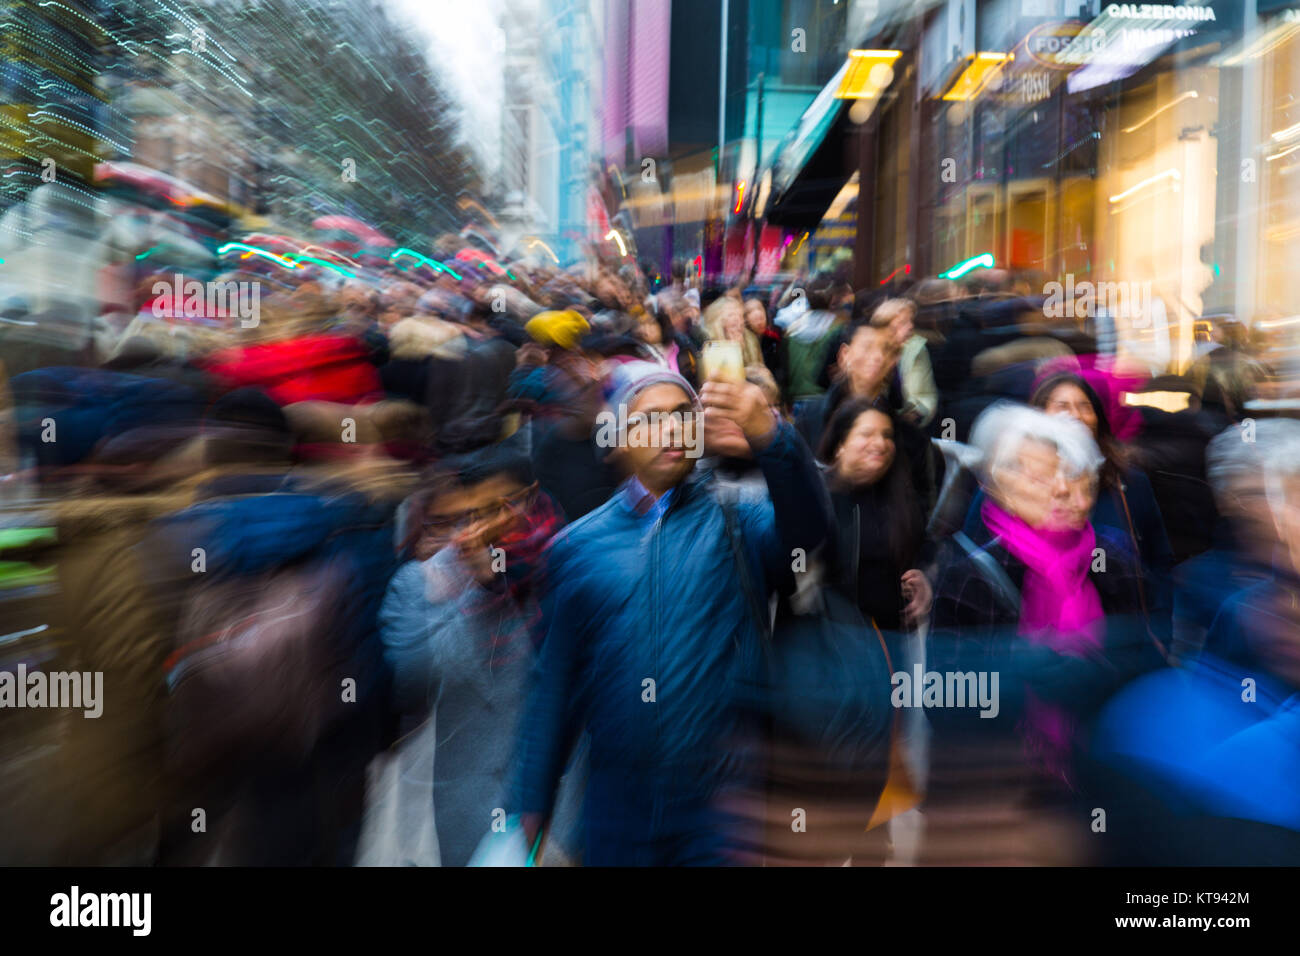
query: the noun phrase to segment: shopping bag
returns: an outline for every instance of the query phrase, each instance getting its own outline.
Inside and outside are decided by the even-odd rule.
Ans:
[[[426,722],[371,761],[367,776],[366,810],[359,842],[356,866],[439,866],[441,862],[435,826],[433,799],[433,761],[435,742],[435,721],[432,715]]]

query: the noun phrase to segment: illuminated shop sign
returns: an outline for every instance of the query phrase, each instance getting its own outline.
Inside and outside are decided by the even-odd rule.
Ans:
[[[1105,48],[1106,36],[1105,31],[1094,31],[1080,38],[1088,24],[1078,21],[1067,21],[1038,25],[1026,37],[1024,43],[1026,51],[1031,59],[1039,65],[1056,70],[1073,70],[1080,64],[1079,54],[1083,52],[1100,53]],[[1062,57],[1068,50],[1074,58],[1071,62]]]
[[[1143,20],[1148,14],[1131,13],[1135,10],[1154,10],[1153,17],[1166,8],[1155,5],[1139,7],[1112,3],[1101,19],[1091,23],[1067,22],[1047,23],[1032,30],[1023,41],[1030,60],[1045,68],[1067,72],[1088,64],[1140,64],[1149,60],[1154,54],[1153,48],[1165,47],[1196,34],[1201,25],[1195,16],[1182,18],[1182,23],[1154,19],[1158,25],[1122,25],[1127,21]],[[1213,9],[1176,7],[1167,9],[1206,9],[1213,21]],[[1128,13],[1113,14],[1115,9],[1128,10]]]
[[[1167,21],[1173,20],[1216,21],[1213,8],[1206,6],[1177,6],[1153,4],[1110,4],[1105,9],[1106,16],[1115,19],[1143,19]]]
[[[1068,89],[1072,94],[1126,78],[1156,60],[1177,43],[1198,37],[1207,43],[1212,39],[1222,44],[1230,43],[1242,28],[1242,9],[1230,0],[1223,0],[1214,7],[1202,5],[1137,4],[1111,3],[1103,7],[1099,16],[1082,30],[1074,42],[1055,56],[1058,66],[1076,66],[1068,77]]]
[[[1059,71],[1073,71],[1086,64],[1145,62],[1152,47],[1164,46],[1195,34],[1196,26],[1119,26],[1110,23],[1110,29],[1095,23],[1066,22],[1045,24],[1031,31],[1023,42],[1030,59],[1040,66]]]

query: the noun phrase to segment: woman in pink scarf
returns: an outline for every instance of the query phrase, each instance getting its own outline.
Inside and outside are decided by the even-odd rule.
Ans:
[[[1044,645],[1063,655],[1082,657],[1100,650],[1104,611],[1097,589],[1089,577],[1097,536],[1088,518],[1096,496],[1099,469],[1104,460],[1090,435],[1072,423],[1028,414],[1029,410],[1012,409],[984,423],[983,431],[997,427],[990,439],[994,450],[985,479],[991,496],[983,503],[982,518],[995,541],[1023,567],[1018,634],[1030,643]],[[1060,708],[1045,703],[1028,690],[1021,732],[1032,760],[1053,776],[1068,777],[1066,762],[1073,722]],[[976,442],[984,435],[971,435]]]
[[[979,453],[978,478],[987,495],[977,529],[955,535],[939,567],[927,654],[926,671],[999,674],[1000,704],[981,713],[946,705],[927,712],[934,731],[930,784],[939,819],[958,807],[962,839],[973,839],[979,858],[959,862],[1030,862],[1042,864],[1078,862],[1088,825],[1074,820],[1081,787],[1070,758],[1088,714],[1125,680],[1160,661],[1146,638],[1138,594],[1139,566],[1123,536],[1089,523],[1103,459],[1087,427],[1074,420],[1020,405],[999,404],[986,411],[975,424],[970,440]],[[1000,830],[1008,812],[1023,813],[1018,835]],[[1026,819],[1052,836],[1025,841]],[[983,824],[971,824],[971,813],[993,815]]]

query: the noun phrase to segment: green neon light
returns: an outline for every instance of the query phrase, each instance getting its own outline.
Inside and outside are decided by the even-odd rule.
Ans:
[[[300,263],[306,261],[332,270],[348,278],[356,278],[356,274],[334,263],[318,258],[302,255],[296,255],[292,257],[294,261]]]
[[[406,247],[403,247],[394,251],[389,257],[391,262],[403,255],[409,256],[431,266],[437,270],[445,272],[452,276],[457,281],[461,281],[462,276],[442,263],[427,257]]]
[[[991,253],[984,253],[960,262],[944,273],[940,273],[939,278],[957,279],[976,268],[993,268],[995,260]]]
[[[156,251],[160,247],[156,245],[143,253],[135,256],[135,258],[137,261],[145,258],[152,253]]]

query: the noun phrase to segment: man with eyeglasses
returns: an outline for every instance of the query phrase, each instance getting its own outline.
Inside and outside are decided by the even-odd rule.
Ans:
[[[532,636],[539,615],[535,594],[543,545],[561,525],[558,510],[533,480],[527,457],[497,447],[445,460],[436,469],[419,519],[423,530],[414,547],[415,559],[401,566],[392,579],[379,617],[386,658],[393,672],[395,698],[408,731],[432,713],[437,722],[433,758],[433,805],[423,812],[433,813],[442,866],[465,866],[478,842],[493,827],[493,811],[502,806],[507,768],[534,655]],[[411,835],[398,833],[395,843],[403,846]]]
[[[757,675],[763,646],[713,475],[695,467],[688,434],[700,414],[728,421],[742,433],[765,476],[771,498],[743,497],[728,504],[755,587],[768,587],[790,573],[795,549],[814,550],[828,535],[830,506],[811,453],[792,427],[775,414],[758,385],[709,380],[699,396],[678,374],[651,363],[631,362],[621,367],[610,402],[612,418],[621,424],[613,452],[628,478],[610,500],[556,536],[547,558],[546,635],[523,724],[519,771],[512,803],[531,846],[552,812],[557,781],[579,724],[589,730],[590,762],[584,809],[584,862],[588,865],[718,865],[733,862],[748,839],[739,820],[727,810],[730,795],[754,782],[757,730],[739,702],[740,688]]]

